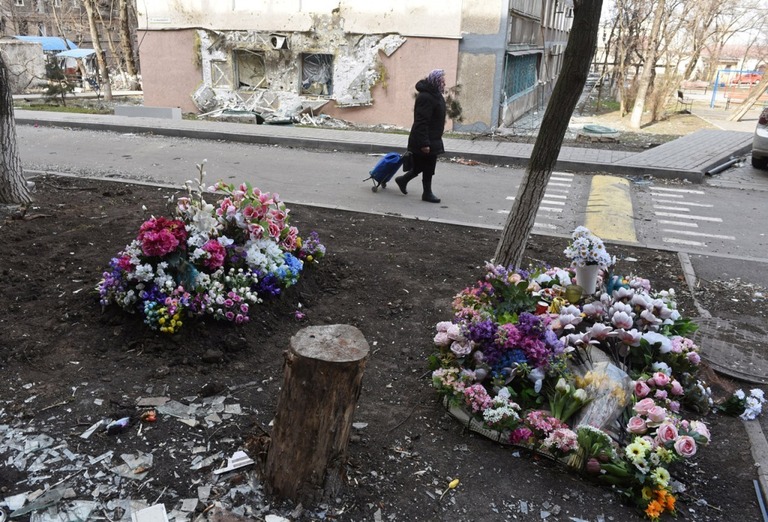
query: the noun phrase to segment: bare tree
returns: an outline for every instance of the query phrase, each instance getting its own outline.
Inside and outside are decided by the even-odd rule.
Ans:
[[[507,266],[520,266],[528,237],[533,228],[535,216],[556,163],[569,122],[583,90],[596,46],[602,5],[602,0],[574,0],[574,14],[573,23],[564,55],[563,66],[546,109],[525,176],[509,215],[494,257],[495,263]]]
[[[93,0],[82,0],[86,10],[94,49],[96,53],[101,79],[101,87],[104,93],[104,99],[107,103],[112,101],[112,92],[109,73],[104,52],[102,49],[96,22],[96,17],[95,12],[97,8]]]
[[[129,81],[129,89],[134,90],[138,90],[140,86],[138,79],[138,69],[136,63],[134,52],[133,40],[130,23],[131,19],[130,14],[130,7],[129,0],[119,0],[119,27],[121,48],[127,74]]]
[[[646,96],[650,89],[655,69],[657,59],[659,36],[665,15],[665,0],[658,0],[654,14],[652,27],[646,47],[643,60],[642,69],[634,104],[630,119],[630,127],[637,129],[641,126],[642,115],[645,107]]]
[[[9,204],[28,205],[32,200],[31,196],[24,178],[17,146],[17,139],[12,95],[9,87],[8,70],[0,51],[0,203]]]

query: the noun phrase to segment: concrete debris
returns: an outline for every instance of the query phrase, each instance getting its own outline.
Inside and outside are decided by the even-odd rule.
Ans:
[[[132,522],[168,522],[168,519],[164,504],[157,504],[141,510],[131,515]]]
[[[224,473],[238,469],[247,466],[254,464],[254,462],[245,452],[241,451],[236,451],[231,458],[228,459],[228,463],[226,467],[217,469],[213,473],[216,475]]]
[[[250,519],[264,520],[272,509],[253,471],[240,469],[255,463],[246,453],[234,446],[239,443],[233,437],[201,438],[198,426],[215,431],[236,428],[245,415],[253,414],[227,394],[201,398],[194,396],[174,400],[170,397],[146,395],[135,400],[136,413],[121,411],[121,418],[131,420],[119,434],[108,436],[106,428],[113,419],[72,419],[65,417],[30,418],[11,414],[0,406],[0,464],[19,473],[24,478],[15,482],[18,491],[6,491],[0,499],[0,514],[10,520],[23,516],[31,522],[79,522],[104,519],[123,522],[204,522],[212,519],[212,512],[238,515]],[[197,498],[164,489],[160,494],[152,484],[157,455],[170,455],[177,463],[177,475],[188,472],[190,485],[197,494]],[[151,438],[154,424],[139,421],[143,408],[156,407],[157,422],[180,422],[187,424],[174,429],[179,437],[159,444]],[[241,470],[242,478],[230,483],[223,471]],[[220,473],[212,472],[220,466],[225,454],[233,455]],[[136,450],[136,441],[153,445],[146,451]],[[120,451],[120,445],[131,439],[131,451]],[[272,514],[274,522],[287,520]],[[32,390],[36,384],[30,383],[25,389]],[[147,499],[136,498],[143,493]],[[89,428],[81,432],[83,424]]]

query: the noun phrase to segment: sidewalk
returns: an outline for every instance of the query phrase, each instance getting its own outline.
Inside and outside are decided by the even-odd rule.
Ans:
[[[407,138],[404,134],[302,127],[290,125],[266,125],[103,115],[76,114],[17,110],[15,114],[17,124],[54,126],[129,133],[148,133],[169,136],[288,146],[315,149],[365,153],[382,153],[404,150]],[[645,176],[701,182],[709,170],[751,150],[754,122],[750,122],[751,131],[746,132],[747,124],[740,125],[744,130],[713,130],[701,131],[640,153],[572,147],[562,147],[556,166],[558,170],[577,172],[597,172],[620,175]],[[533,144],[505,141],[503,136],[493,136],[486,139],[445,139],[445,147],[449,155],[492,165],[526,166],[533,150]]]

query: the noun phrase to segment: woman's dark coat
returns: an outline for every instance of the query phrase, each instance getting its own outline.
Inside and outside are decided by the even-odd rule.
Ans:
[[[430,155],[436,155],[445,152],[442,137],[445,125],[446,105],[443,95],[432,85],[425,80],[419,80],[416,85],[417,94],[414,110],[414,121],[410,132],[407,149],[415,154],[423,154],[420,149],[426,146],[430,147]]]

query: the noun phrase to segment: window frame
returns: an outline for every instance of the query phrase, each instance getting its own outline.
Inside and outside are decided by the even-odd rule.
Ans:
[[[233,82],[232,86],[239,91],[253,91],[266,89],[268,85],[268,77],[266,63],[266,57],[264,52],[251,49],[234,49],[232,52],[232,65],[231,63]],[[239,56],[250,56],[261,61],[261,66],[263,70],[263,76],[254,86],[241,81],[241,73],[240,69],[242,65]]]
[[[299,94],[306,96],[318,96],[326,98],[330,98],[333,94],[334,55],[330,53],[302,53],[300,56],[300,73]],[[321,80],[323,74],[327,75],[327,80],[324,82],[313,82],[305,87],[305,84],[311,79],[307,76],[311,74],[316,74],[321,76]],[[308,69],[322,67],[326,71],[318,70],[315,72],[307,72]],[[321,92],[317,92],[319,86]],[[317,63],[308,63],[308,61],[315,62]]]

